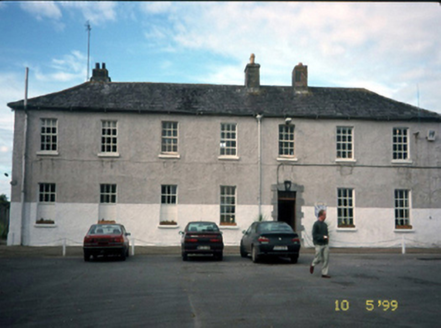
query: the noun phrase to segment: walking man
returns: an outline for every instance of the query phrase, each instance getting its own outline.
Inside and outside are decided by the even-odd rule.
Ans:
[[[328,241],[329,243],[328,232],[328,225],[324,222],[326,218],[326,210],[323,209],[318,212],[318,219],[314,224],[312,230],[313,242],[315,246],[315,256],[310,267],[310,273],[313,274],[315,265],[322,263],[322,268],[321,272],[322,274],[322,278],[332,278],[328,275],[329,255],[329,248]]]

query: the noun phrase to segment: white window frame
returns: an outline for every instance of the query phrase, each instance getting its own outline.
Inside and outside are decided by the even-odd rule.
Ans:
[[[101,139],[100,148],[101,152],[98,155],[102,157],[110,156],[111,157],[119,157],[118,148],[118,120],[102,120],[101,123],[101,135],[100,133]]]
[[[355,193],[353,188],[337,188],[337,228],[355,228],[354,210],[355,206],[355,201],[354,197]]]
[[[236,225],[236,218],[237,196],[237,186],[220,186],[220,225]]]
[[[178,195],[178,185],[161,185],[161,197],[160,220],[160,227],[168,226],[171,227],[177,227],[177,219],[178,215],[177,211]]]
[[[44,204],[55,204],[56,202],[56,184],[54,183],[39,183],[39,203]]]
[[[161,205],[176,205],[178,201],[177,196],[178,190],[178,186],[176,185],[161,185]]]
[[[295,125],[289,124],[280,124],[278,127],[278,158],[284,158],[295,159]]]
[[[410,162],[410,148],[409,127],[394,127],[392,133],[392,162]]]
[[[221,123],[220,130],[220,158],[237,158],[237,123]]]
[[[117,202],[117,184],[100,184],[100,204],[116,204]]]
[[[172,121],[161,121],[161,155],[170,156],[176,157],[179,153],[179,126],[178,122]]]
[[[336,126],[336,161],[354,161],[354,128],[350,126]]]
[[[37,155],[58,155],[58,119],[50,118],[40,118],[40,149],[37,153]]]
[[[394,189],[394,211],[395,225],[395,229],[399,229],[403,227],[407,227],[411,229],[412,228],[411,223],[411,191],[407,189]]]

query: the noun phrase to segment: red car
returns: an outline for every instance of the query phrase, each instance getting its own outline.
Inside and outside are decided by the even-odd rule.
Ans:
[[[100,223],[92,225],[84,238],[83,246],[84,258],[85,261],[89,261],[91,254],[95,258],[99,255],[109,255],[107,254],[119,255],[123,262],[129,255],[129,239],[130,233],[126,232],[124,225],[113,223]]]
[[[188,258],[188,254],[196,254],[211,255],[218,260],[223,260],[223,250],[224,246],[222,234],[217,225],[213,222],[194,221],[188,223],[184,231],[179,233],[182,234],[181,243],[182,258],[185,262]]]

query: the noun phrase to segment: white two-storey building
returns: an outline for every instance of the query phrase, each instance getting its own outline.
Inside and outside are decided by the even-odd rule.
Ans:
[[[80,244],[89,226],[101,219],[115,220],[125,225],[137,245],[179,245],[179,231],[191,220],[212,220],[221,226],[226,245],[239,245],[242,231],[258,219],[286,221],[300,234],[304,247],[312,246],[311,230],[317,207],[327,207],[331,247],[398,247],[404,239],[409,247],[440,247],[441,221],[441,115],[383,97],[365,89],[314,87],[308,86],[307,66],[300,64],[293,68],[291,86],[266,86],[260,84],[260,65],[252,61],[245,67],[245,85],[235,85],[111,82],[106,68],[97,64],[90,81],[63,91],[34,98],[8,103],[15,115],[10,231],[7,245],[58,245],[62,240],[73,245]]]

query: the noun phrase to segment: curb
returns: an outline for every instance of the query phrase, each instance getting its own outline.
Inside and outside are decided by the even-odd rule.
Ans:
[[[0,258],[14,258],[57,257],[63,256],[63,246],[43,246],[39,247],[29,246],[7,246],[3,244],[0,244]],[[402,248],[331,248],[331,254],[402,254]],[[181,251],[180,246],[135,246],[135,256],[140,255],[171,255],[180,256]],[[406,248],[406,254],[441,254],[441,248]],[[65,256],[70,257],[83,256],[83,251],[82,246],[67,246],[65,249]],[[224,251],[224,255],[240,255],[239,246],[225,246]],[[314,254],[314,248],[301,248],[301,254]]]

